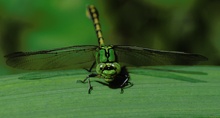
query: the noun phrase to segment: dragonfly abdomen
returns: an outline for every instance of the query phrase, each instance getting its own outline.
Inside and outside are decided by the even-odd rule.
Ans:
[[[92,19],[96,32],[97,38],[98,38],[98,42],[100,47],[103,46],[104,46],[104,39],[102,35],[101,26],[99,20],[99,14],[97,10],[93,5],[89,5],[88,8],[87,13],[88,17]]]

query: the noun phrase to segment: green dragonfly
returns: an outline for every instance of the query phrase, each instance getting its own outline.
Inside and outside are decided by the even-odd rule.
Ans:
[[[93,45],[84,45],[67,47],[49,50],[45,50],[34,52],[16,52],[5,56],[7,59],[6,63],[10,66],[17,68],[23,69],[34,70],[40,70],[63,69],[77,69],[81,68],[87,69],[90,73],[94,67],[97,73],[92,73],[87,76],[84,80],[80,80],[79,82],[86,83],[88,80],[89,88],[88,93],[90,93],[92,89],[90,78],[95,77],[103,78],[107,84],[117,80],[121,79],[119,86],[123,92],[123,88],[129,84],[129,77],[125,70],[125,66],[138,67],[142,66],[163,65],[172,65],[174,64],[179,65],[188,64],[192,64],[199,61],[204,61],[208,59],[201,55],[181,52],[169,51],[163,51],[134,46],[118,45],[104,45],[104,39],[102,35],[101,26],[99,20],[99,15],[97,9],[92,5],[87,6],[87,14],[90,19],[92,19],[95,29],[98,41],[99,46]]]

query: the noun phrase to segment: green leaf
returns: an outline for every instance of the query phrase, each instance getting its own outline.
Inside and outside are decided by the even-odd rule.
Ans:
[[[91,94],[88,94],[88,84],[77,83],[75,81],[84,79],[89,74],[83,70],[62,71],[52,72],[34,72],[0,77],[0,118],[13,118],[17,117],[26,118],[56,118],[60,117],[73,118],[84,117],[88,118],[93,117],[97,118],[110,117],[116,117],[120,118],[125,117],[191,117],[220,117],[220,81],[219,77],[220,67],[216,66],[157,66],[153,67],[139,68],[129,68],[131,81],[135,86],[125,89],[123,94],[120,94],[120,89],[111,89],[94,81],[100,78],[92,78],[93,90]]]

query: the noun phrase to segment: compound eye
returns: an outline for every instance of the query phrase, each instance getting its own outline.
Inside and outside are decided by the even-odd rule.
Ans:
[[[106,65],[105,63],[100,63],[99,66],[100,70],[105,70],[103,69],[107,66]]]
[[[115,69],[117,74],[120,73],[121,69],[121,66],[116,62],[114,63],[112,63],[112,65]]]
[[[97,74],[102,74],[103,70],[105,69],[106,65],[105,63],[100,63],[96,66],[96,70]]]

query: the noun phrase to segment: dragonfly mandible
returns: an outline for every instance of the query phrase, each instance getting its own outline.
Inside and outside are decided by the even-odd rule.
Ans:
[[[90,73],[94,67],[97,73],[92,73],[88,75],[85,79],[80,81],[80,82],[84,83],[88,80],[89,88],[88,93],[91,93],[92,87],[90,80],[91,77],[99,77],[104,79],[108,84],[116,79],[118,79],[118,75],[122,75],[121,73],[125,66],[130,66],[137,67],[141,66],[164,65],[177,65],[194,64],[195,62],[208,60],[207,58],[201,55],[197,54],[193,54],[181,52],[156,50],[147,48],[140,47],[127,45],[104,45],[104,39],[102,35],[101,26],[99,20],[99,14],[97,10],[94,5],[89,5],[87,8],[87,14],[90,19],[92,19],[95,29],[98,41],[98,46],[94,45],[87,45],[73,46],[55,49],[49,50],[45,50],[33,52],[17,52],[4,56],[8,59],[6,61],[7,65],[17,68],[24,69],[33,70],[68,69],[72,69],[87,68]],[[128,84],[129,77],[127,73],[122,77],[124,78],[119,87],[121,88],[121,92],[123,92],[123,88]]]

